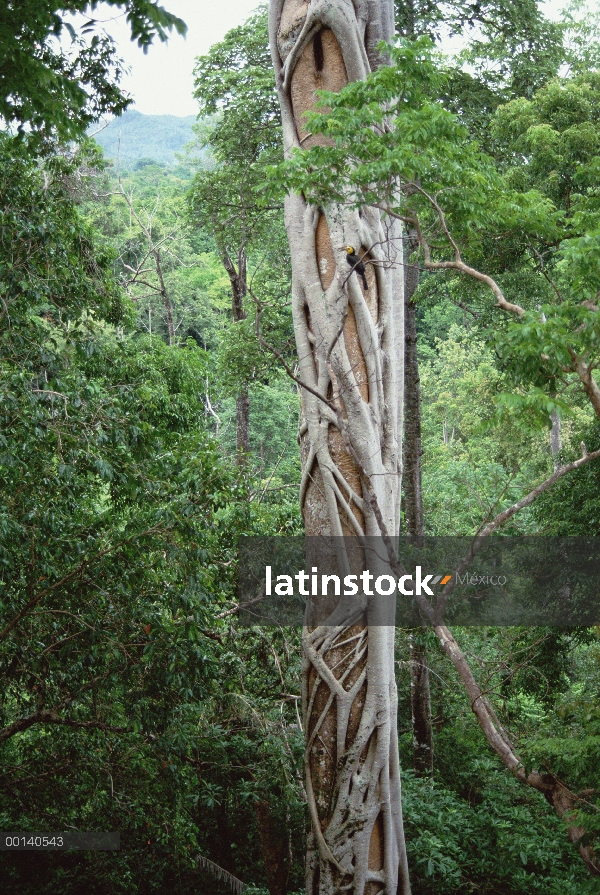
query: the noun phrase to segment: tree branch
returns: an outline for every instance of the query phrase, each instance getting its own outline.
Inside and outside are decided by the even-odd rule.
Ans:
[[[78,729],[95,729],[117,733],[124,733],[130,731],[130,728],[110,725],[97,721],[77,721],[59,716],[55,707],[51,709],[40,709],[34,713],[18,720],[0,730],[0,743],[19,733],[24,731],[36,724],[53,724],[66,726]]]

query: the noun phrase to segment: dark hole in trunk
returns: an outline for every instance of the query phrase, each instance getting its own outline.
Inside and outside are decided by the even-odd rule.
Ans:
[[[324,56],[321,32],[318,32],[313,39],[313,49],[315,66],[317,71],[322,71],[324,64]]]
[[[315,875],[313,881],[313,895],[318,895],[320,882],[320,868],[318,865],[316,868]]]

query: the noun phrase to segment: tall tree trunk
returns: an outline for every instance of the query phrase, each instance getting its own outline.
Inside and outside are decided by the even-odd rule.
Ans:
[[[422,633],[409,633],[410,661],[410,686],[413,744],[413,764],[416,775],[423,777],[433,775],[433,768],[434,748],[428,658],[428,652],[426,644],[421,640]]]
[[[379,536],[381,521],[390,535],[399,533],[402,392],[404,351],[401,229],[368,207],[359,211],[337,204],[315,209],[302,196],[290,195],[285,202],[285,219],[292,260],[292,307],[302,389],[301,449],[303,465],[301,501],[307,536]],[[355,895],[410,895],[403,828],[396,720],[397,697],[394,673],[394,628],[371,625],[305,628],[303,634],[303,704],[306,738],[306,783],[311,822],[307,860],[307,892],[311,895],[351,892]],[[279,92],[286,152],[318,143],[306,130],[303,114],[314,106],[316,89],[339,90],[349,81],[363,78],[382,61],[376,50],[378,42],[393,36],[393,1],[384,0],[270,0],[270,41]],[[349,275],[345,247],[351,245],[366,264],[367,290],[355,274]],[[345,574],[352,562],[342,545],[336,553],[339,571]]]
[[[416,248],[416,241],[409,235],[405,268],[405,376],[403,453],[404,459],[403,475],[404,517],[406,533],[418,539],[424,536],[424,519],[422,493],[421,462],[422,457],[420,383],[417,348],[416,307],[414,296],[419,283],[419,269],[418,258],[410,262],[410,255]]]
[[[225,247],[221,251],[221,259],[230,279],[232,299],[232,318],[234,323],[238,323],[247,318],[243,302],[247,292],[247,262],[245,249],[242,245],[238,252],[237,269]],[[236,399],[236,449],[238,466],[244,466],[249,449],[249,403],[248,383],[244,381]]]
[[[155,249],[154,253],[156,268],[160,286],[160,293],[164,303],[167,324],[168,338],[168,343],[171,348],[174,341],[174,327],[171,302],[165,284],[162,270],[160,249]]]
[[[421,431],[420,379],[419,375],[415,293],[419,283],[419,263],[417,257],[410,263],[410,256],[417,247],[417,243],[411,234],[408,239],[404,271],[405,275],[405,382],[403,455],[404,459],[403,475],[404,517],[406,533],[419,541],[424,535],[424,518],[422,492],[421,459],[422,454]],[[413,758],[414,770],[418,776],[431,776],[433,771],[434,746],[427,647],[422,637],[412,632],[409,636],[410,684],[413,743]]]
[[[249,449],[249,408],[250,404],[249,399],[248,386],[245,382],[241,388],[236,400],[236,448],[238,465],[244,465]]]
[[[259,839],[264,862],[268,888],[270,895],[286,895],[290,868],[290,845],[285,832],[274,816],[268,801],[262,800],[255,803]]]
[[[554,471],[558,469],[560,465],[560,460],[559,456],[562,448],[561,435],[561,425],[560,418],[556,410],[554,409],[551,414],[551,421],[550,440],[551,454],[553,459]]]

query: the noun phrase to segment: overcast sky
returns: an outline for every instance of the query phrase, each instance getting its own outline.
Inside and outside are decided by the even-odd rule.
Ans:
[[[179,116],[197,114],[197,104],[192,95],[193,89],[192,73],[195,57],[204,54],[232,28],[243,23],[260,4],[259,0],[178,0],[163,0],[161,5],[184,20],[189,28],[185,38],[176,34],[165,44],[156,40],[145,55],[131,40],[125,16],[111,17],[111,7],[98,7],[93,17],[104,22],[104,29],[116,40],[119,54],[132,71],[122,82],[123,87],[134,96],[136,110],[146,114],[173,114]]]
[[[207,52],[212,44],[222,39],[226,32],[245,21],[261,0],[174,0],[164,0],[164,6],[184,20],[189,25],[186,39],[176,34],[164,45],[157,41],[145,55],[130,39],[125,16],[111,18],[111,8],[97,7],[94,17],[103,21],[105,30],[117,41],[119,54],[132,71],[122,84],[134,97],[136,110],[146,114],[173,114],[179,116],[197,114],[197,105],[192,95],[193,87],[192,72],[195,58]],[[543,7],[551,18],[555,16],[567,0],[548,0]]]

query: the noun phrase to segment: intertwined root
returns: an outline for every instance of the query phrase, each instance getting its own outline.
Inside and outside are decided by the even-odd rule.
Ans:
[[[383,221],[377,211],[365,207],[360,211],[337,204],[318,209],[294,194],[286,199],[285,215],[292,260],[292,307],[303,393],[300,434],[303,465],[301,500],[307,536],[335,536],[338,547],[335,556],[338,575],[355,573],[343,539],[380,535],[382,522],[390,536],[398,532],[400,489],[400,430],[402,401],[403,319],[402,234],[398,223]],[[312,824],[307,865],[307,891],[312,895],[330,895],[341,892],[396,895],[399,870],[403,895],[409,892],[403,836],[397,744],[393,629],[388,627],[325,627],[305,628],[303,690],[306,743],[307,792]],[[379,62],[375,46],[393,34],[393,2],[387,0],[271,0],[270,39],[278,85],[286,152],[324,140],[307,132],[303,113],[314,107],[316,89],[340,90],[348,81],[364,78]],[[367,290],[347,266],[345,246],[354,245],[366,264]]]

